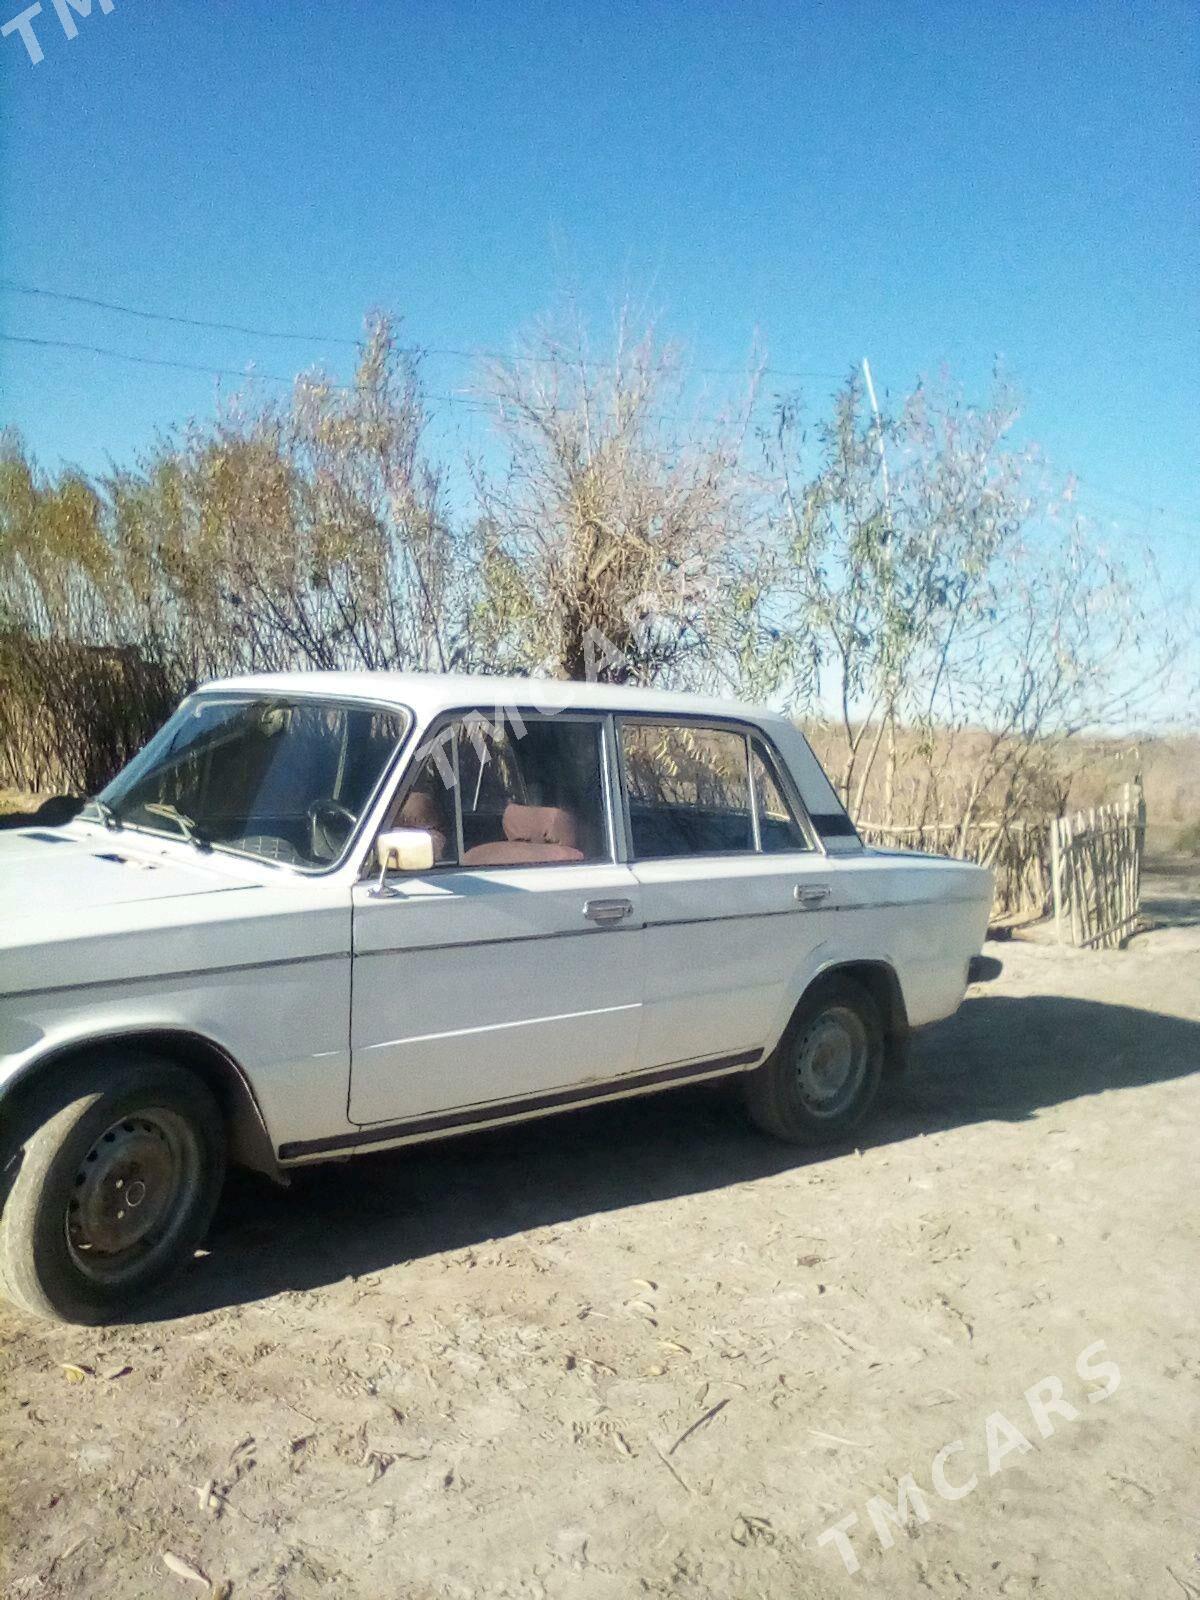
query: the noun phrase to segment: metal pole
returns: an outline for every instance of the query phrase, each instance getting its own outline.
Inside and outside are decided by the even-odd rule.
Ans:
[[[882,422],[868,358],[862,358],[862,368],[870,405],[874,416],[877,443],[880,459],[884,498],[890,524],[890,482],[882,428]]]

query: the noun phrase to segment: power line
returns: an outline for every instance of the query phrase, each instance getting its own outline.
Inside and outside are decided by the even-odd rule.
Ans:
[[[81,342],[0,332],[0,341],[19,345],[88,354],[107,359],[147,366],[180,370],[212,377],[228,378],[243,382],[258,380],[293,387],[303,374],[289,377],[255,368],[241,370],[146,356]],[[423,397],[433,403],[464,407],[476,413],[494,414],[495,408],[485,400],[470,395],[427,392]],[[715,425],[723,419],[709,416],[678,417],[659,415],[651,419],[664,425],[681,421]],[[357,385],[334,383],[322,378],[323,386],[341,393],[353,393]],[[550,414],[547,407],[530,407],[541,415]]]
[[[170,313],[154,312],[120,303],[69,293],[54,291],[0,279],[0,287],[6,292],[70,303],[117,313],[145,320],[236,333],[253,337],[290,341],[332,343],[362,349],[361,341],[343,337],[264,329],[241,324],[206,320]]]
[[[210,377],[227,378],[242,382],[258,380],[293,387],[298,375],[287,376],[255,368],[248,364],[249,370],[187,362],[169,358],[155,357],[80,342],[0,332],[0,341],[37,348],[56,349],[139,365],[180,370]],[[1076,482],[1085,496],[1076,500],[1085,511],[1084,498],[1115,501],[1174,526],[1164,530],[1183,536],[1200,528],[1200,521],[1184,511],[1178,511],[1142,498],[1091,484],[1090,480],[1077,478]],[[478,413],[490,413],[493,408],[483,399],[464,394],[430,393],[425,398],[435,403],[465,407]],[[657,417],[660,422],[687,420],[703,423],[716,423],[719,419],[708,417],[677,418]],[[356,385],[325,381],[326,386],[338,392],[352,393]]]
[[[290,377],[257,369],[235,369],[142,355],[87,343],[0,332],[0,341],[35,348],[54,349],[86,354],[137,365],[179,370],[209,377],[226,378],[242,382],[259,380],[291,387],[297,382],[297,374]],[[1188,538],[1200,528],[1200,522],[1183,513],[1138,497],[1091,485],[1088,480],[1076,479],[1087,496],[1118,501],[1160,520],[1160,531]],[[482,399],[462,394],[429,393],[425,398],[434,403],[464,407],[477,414],[490,414],[493,408]],[[334,383],[324,380],[325,386],[341,393],[352,393],[356,385]],[[716,423],[717,418],[695,417],[690,421]],[[660,417],[655,420],[665,423],[676,419]],[[1081,510],[1087,511],[1087,505],[1079,501]],[[1162,519],[1168,519],[1167,526],[1161,526]]]
[[[153,311],[141,307],[24,284],[5,278],[0,281],[0,291],[89,307],[149,321],[284,341],[331,344],[362,350],[363,341],[326,333],[311,333],[264,329],[242,324],[198,318],[178,314]],[[485,359],[535,364],[552,364],[557,358],[523,353],[508,354],[488,349],[410,345],[400,347],[405,353],[465,360]],[[782,378],[815,379],[841,382],[845,374],[812,370],[784,369],[767,366],[761,372]],[[701,366],[694,369],[699,374],[715,376],[746,376],[746,368]],[[588,368],[611,369],[615,363],[586,359],[578,363]]]
[[[1149,517],[1167,518],[1183,524],[1191,524],[1193,528],[1200,527],[1200,518],[1190,511],[1176,509],[1154,502],[1148,498],[1140,497],[1095,484],[1090,479],[1077,479],[1080,485],[1088,494],[1101,500],[1109,500],[1136,510]]]
[[[0,342],[90,355],[132,364],[178,370],[215,378],[228,378],[242,383],[259,381],[293,387],[304,374],[289,377],[259,369],[251,365],[242,370],[147,356],[81,342],[0,332]],[[475,415],[495,416],[496,407],[485,399],[466,394],[423,392],[422,398],[434,404],[461,407]],[[729,419],[704,415],[678,415],[654,414],[648,419],[665,426],[675,426],[681,423],[718,426]],[[357,385],[336,383],[322,377],[320,385],[339,393],[353,393]],[[544,416],[550,414],[552,408],[529,406],[530,410]]]
[[[145,356],[79,342],[18,335],[0,332],[0,339],[8,343],[85,353],[141,365],[170,368],[211,376],[235,378],[244,381],[249,378],[291,385],[295,379],[261,371],[246,371]]]
[[[88,354],[135,364],[176,369],[213,377],[226,377],[240,381],[259,380],[292,386],[298,379],[259,370],[241,370],[184,362],[172,359],[151,357],[79,342],[18,335],[0,332],[0,341],[34,347],[56,349]],[[439,403],[464,405],[477,410],[486,409],[482,403],[469,396],[431,394],[426,398]],[[325,386],[341,392],[352,392],[355,386],[325,382]]]

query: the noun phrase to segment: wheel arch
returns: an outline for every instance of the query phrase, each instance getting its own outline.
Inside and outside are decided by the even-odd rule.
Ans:
[[[887,961],[877,958],[834,962],[823,968],[814,976],[813,983],[833,975],[854,979],[867,989],[880,1007],[887,1033],[908,1030],[907,1010],[899,977],[894,967]]]
[[[797,997],[780,1032],[781,1037],[788,1023],[816,986],[833,977],[844,977],[856,981],[867,991],[878,1006],[883,1020],[885,1041],[884,1071],[887,1076],[904,1071],[908,1060],[908,1047],[911,1031],[901,982],[894,965],[883,957],[864,958],[830,959],[813,972]]]
[[[187,1028],[166,1026],[139,1026],[91,1034],[59,1043],[24,1064],[18,1076],[3,1086],[3,1099],[16,1101],[37,1087],[50,1071],[84,1059],[95,1051],[123,1045],[135,1053],[166,1057],[196,1074],[215,1095],[228,1131],[230,1161],[280,1180],[281,1175],[271,1138],[260,1106],[247,1077],[232,1055],[212,1039]]]

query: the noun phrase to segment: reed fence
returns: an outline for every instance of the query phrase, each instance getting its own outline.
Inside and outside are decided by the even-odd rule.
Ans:
[[[1145,842],[1146,810],[1140,782],[1126,785],[1120,801],[1055,819],[1050,826],[1051,872],[1057,938],[1060,943],[1097,948],[1119,948],[1136,929],[1140,899],[1141,868]]]
[[[61,639],[39,639],[0,628],[0,785],[34,793],[95,793],[133,757],[173,709],[179,693],[163,666],[131,646],[92,646]]]
[[[930,822],[919,825],[887,825],[863,819],[856,826],[866,844],[972,860],[995,870],[992,926],[1008,926],[1038,920],[1053,913],[1058,942],[1082,947],[1119,948],[1137,927],[1147,811],[1140,782],[1126,785],[1119,801],[1048,820],[968,823]]]
[[[861,819],[855,826],[866,844],[967,859],[995,870],[995,889],[992,914],[993,925],[1008,925],[1037,920],[1049,914],[1052,905],[1048,831],[1045,821],[974,822],[969,824],[932,822],[911,826],[892,826]]]

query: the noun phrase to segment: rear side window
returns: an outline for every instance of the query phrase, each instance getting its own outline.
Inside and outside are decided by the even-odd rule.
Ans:
[[[810,843],[788,799],[772,756],[759,740],[751,739],[751,767],[759,821],[760,847],[764,853],[776,853],[811,849]]]
[[[746,737],[730,730],[638,721],[622,723],[620,733],[634,857],[644,858],[755,851]]]
[[[473,712],[442,728],[419,764],[394,818],[395,825],[425,828],[434,836],[435,864],[481,868],[597,862],[611,859],[603,781],[602,727],[598,721],[513,717],[494,720]]]
[[[742,853],[776,853],[810,849],[810,842],[782,783],[774,756],[762,740],[734,730],[640,720],[623,722],[620,731],[633,856],[643,860],[695,855]]]

